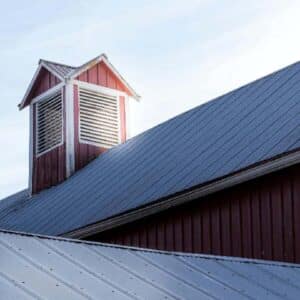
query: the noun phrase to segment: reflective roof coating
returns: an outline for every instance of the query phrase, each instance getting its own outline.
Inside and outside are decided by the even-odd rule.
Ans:
[[[1,299],[125,299],[271,299],[300,299],[300,265],[251,260],[236,258],[163,252],[79,241],[0,231],[0,291]]]
[[[0,228],[52,235],[59,235],[85,226],[153,203],[158,200],[223,177],[256,164],[293,151],[300,150],[300,63],[296,63],[283,69],[182,114],[149,130],[106,152],[58,186],[45,190],[31,198],[25,195],[12,203],[11,208],[0,209]]]

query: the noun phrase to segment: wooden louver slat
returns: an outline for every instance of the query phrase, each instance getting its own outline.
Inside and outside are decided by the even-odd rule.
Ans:
[[[118,106],[117,97],[106,95],[82,88],[79,88],[80,122],[80,141],[90,143],[109,148],[119,143],[119,129]]]
[[[50,96],[48,98],[37,103],[36,120],[36,151],[37,155],[41,154],[58,145],[62,142],[63,115],[62,106],[62,100],[61,91]]]

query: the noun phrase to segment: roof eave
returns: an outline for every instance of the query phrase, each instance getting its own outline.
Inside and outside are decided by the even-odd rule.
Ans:
[[[60,235],[70,238],[83,238],[118,227],[119,226],[134,222],[143,218],[163,211],[170,208],[190,202],[194,200],[225,189],[245,182],[280,170],[291,166],[300,163],[300,148],[298,150],[276,158],[271,159],[254,166],[212,182],[176,195],[173,195],[165,199],[161,199],[159,202],[118,215],[96,223],[85,226]]]

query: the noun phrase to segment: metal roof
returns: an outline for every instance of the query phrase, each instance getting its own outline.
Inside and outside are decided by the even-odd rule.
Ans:
[[[13,202],[9,214],[0,211],[0,228],[53,235],[59,235],[137,208],[151,204],[160,199],[194,187],[213,181],[264,161],[300,149],[300,63],[296,63],[283,69],[182,114],[149,130],[106,152],[58,186],[45,190],[31,198],[25,197],[18,201]]]
[[[205,255],[198,255],[156,251],[71,240],[0,231],[0,293],[2,299],[173,299],[300,299],[300,265]]]
[[[79,69],[79,67],[76,67],[63,64],[50,61],[41,59],[40,62],[43,62],[44,64],[45,65],[52,70],[62,77],[64,78],[70,74],[75,70]]]

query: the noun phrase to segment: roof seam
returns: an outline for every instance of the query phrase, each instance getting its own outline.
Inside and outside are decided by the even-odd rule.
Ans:
[[[254,300],[254,298],[249,297],[249,296],[244,293],[243,294],[243,290],[240,290],[219,279],[215,274],[213,277],[212,273],[206,272],[203,270],[198,266],[193,265],[184,258],[182,257],[176,257],[176,259],[188,267],[196,272],[200,273],[205,277],[209,278],[215,281],[222,286],[224,286],[233,291],[241,295],[246,298]]]
[[[171,277],[172,277],[178,281],[183,283],[188,286],[201,293],[204,295],[208,296],[209,298],[217,300],[218,298],[210,294],[205,290],[192,283],[189,282],[183,278],[178,276],[177,275],[172,273],[166,269],[159,265],[151,259],[147,258],[143,256],[139,253],[136,252],[138,251],[130,252],[131,255],[138,257],[142,260],[150,264],[162,272],[166,273],[167,274]]]
[[[34,261],[29,257],[26,255],[22,253],[17,252],[13,247],[2,240],[0,240],[0,244],[12,252],[17,256],[21,258],[29,263],[38,270],[46,275],[55,279],[62,283],[72,291],[76,291],[76,293],[88,299],[92,299],[92,297],[85,293],[80,290],[76,287],[70,283],[61,278],[60,276],[50,272],[42,265],[39,263]]]
[[[142,275],[141,275],[136,271],[134,271],[132,270],[122,263],[121,263],[113,258],[109,257],[105,254],[99,252],[98,249],[91,248],[87,248],[88,251],[92,252],[101,257],[104,258],[112,263],[118,267],[129,273],[133,275],[140,280],[149,285],[156,288],[165,294],[174,298],[175,299],[180,300],[181,298],[172,293],[169,289],[163,288],[156,283],[152,282],[151,280],[146,278]]]
[[[34,299],[38,299],[42,300],[42,297],[41,297],[34,292],[30,289],[27,287],[26,287],[15,280],[11,278],[6,274],[4,274],[0,269],[0,277],[4,278],[10,284],[17,286],[22,292],[30,296],[36,298]]]
[[[233,273],[234,273],[245,280],[248,281],[254,285],[259,287],[272,294],[280,299],[282,299],[282,297],[283,295],[278,293],[275,291],[263,285],[259,282],[255,280],[250,276],[248,276],[246,277],[245,275],[229,266],[224,264],[223,262],[217,261],[215,262],[224,268],[229,270]]]
[[[69,256],[69,255],[63,252],[55,246],[51,245],[50,245],[43,240],[39,239],[36,238],[36,242],[37,241],[45,247],[52,250],[70,263],[83,270],[96,278],[111,287],[117,290],[122,293],[126,296],[130,297],[133,299],[138,299],[137,297],[126,291],[120,287],[114,284],[110,281],[100,276],[99,274],[92,271],[87,267],[83,265]]]

